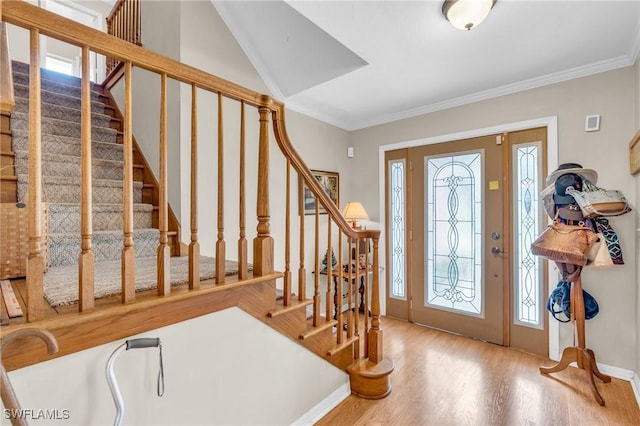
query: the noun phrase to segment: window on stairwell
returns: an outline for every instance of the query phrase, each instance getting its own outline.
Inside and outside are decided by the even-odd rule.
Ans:
[[[53,71],[70,75],[74,75],[73,65],[73,61],[65,58],[59,57],[48,54],[46,55],[45,68],[52,71]]]

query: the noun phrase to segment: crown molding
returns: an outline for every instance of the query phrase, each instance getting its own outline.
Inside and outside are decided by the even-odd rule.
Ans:
[[[636,42],[635,55],[629,54],[608,60],[602,61],[539,77],[534,78],[488,90],[479,92],[445,101],[431,104],[421,107],[379,117],[373,120],[365,120],[355,123],[341,123],[336,125],[350,131],[358,130],[403,119],[411,118],[421,115],[456,107],[515,93],[596,74],[633,65],[638,55],[640,44]]]

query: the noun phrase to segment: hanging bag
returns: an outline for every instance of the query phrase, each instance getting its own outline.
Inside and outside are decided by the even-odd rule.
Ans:
[[[561,280],[551,294],[547,302],[547,309],[555,319],[561,322],[569,322],[571,319],[571,312],[570,299],[571,283],[566,280]],[[599,305],[594,297],[583,289],[583,295],[585,311],[585,319],[588,320],[596,316],[599,312]],[[566,319],[559,315],[563,313]]]
[[[588,262],[586,266],[590,268],[597,269],[606,269],[612,267],[614,264],[609,251],[606,241],[605,236],[601,233],[597,233],[598,240],[592,247],[588,255]]]
[[[565,191],[572,196],[580,207],[584,216],[590,218],[601,216],[618,216],[626,213],[631,210],[627,200],[621,192],[617,190],[608,190],[600,188],[586,179],[583,180],[583,191],[579,191],[570,186]]]
[[[531,253],[557,262],[570,264],[584,266],[588,263],[589,252],[598,239],[597,235],[588,227],[580,226],[568,225],[555,220],[552,224],[547,227],[531,245]]]
[[[599,217],[593,219],[598,233],[603,235],[609,251],[609,253],[614,265],[620,265],[624,264],[622,253],[622,251],[618,237],[614,229],[610,225],[607,218]]]

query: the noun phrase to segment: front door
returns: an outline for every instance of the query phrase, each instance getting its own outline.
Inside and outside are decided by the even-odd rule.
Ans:
[[[411,149],[410,156],[412,167],[412,209],[411,213],[413,229],[412,243],[413,271],[413,320],[418,323],[499,344],[503,344],[503,242],[502,173],[501,134],[431,145]]]
[[[389,151],[386,155],[387,245],[387,315],[444,330],[544,355],[548,354],[548,317],[544,309],[546,298],[545,263],[530,253],[530,244],[547,222],[538,196],[544,183],[545,172],[542,159],[546,157],[546,127]]]

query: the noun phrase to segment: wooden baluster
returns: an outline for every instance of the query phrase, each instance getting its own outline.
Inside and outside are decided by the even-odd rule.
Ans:
[[[375,363],[381,362],[383,359],[383,339],[380,318],[379,281],[379,266],[378,253],[379,237],[375,237],[373,240],[373,266],[372,264],[373,279],[371,295],[371,329],[369,330],[368,353],[369,360]]]
[[[136,41],[138,45],[142,45],[141,30],[141,4],[140,0],[135,0],[136,4],[137,13],[136,26]]]
[[[259,108],[260,122],[259,150],[258,157],[257,201],[257,235],[253,243],[254,276],[261,276],[269,274],[274,271],[274,260],[273,256],[274,248],[274,241],[270,234],[269,187],[269,136],[268,129],[270,108],[263,106]]]
[[[129,2],[125,0],[123,3],[122,13],[121,11],[123,22],[123,30],[122,39],[126,41],[130,41],[128,37],[129,37],[128,28],[129,30],[128,14]]]
[[[133,238],[133,166],[132,103],[132,65],[131,61],[126,61],[124,67],[125,71],[123,140],[124,168],[123,197],[124,246],[122,252],[121,266],[122,274],[122,303],[129,303],[135,301],[135,254]]]
[[[13,78],[11,70],[11,62],[9,52],[6,22],[0,22],[0,44],[0,111],[7,113],[10,113],[13,109],[15,105],[14,89],[13,84]]]
[[[353,294],[353,319],[354,335],[359,337],[359,309],[360,311],[359,298],[360,275],[359,266],[359,241],[358,237],[353,239],[355,245],[352,252],[350,248],[350,257],[353,253],[354,258],[350,260],[350,265],[355,265],[353,280],[350,279],[350,290],[349,295]],[[354,359],[360,359],[360,344],[354,346]]]
[[[88,46],[82,46],[81,114],[81,222],[81,252],[79,256],[79,311],[84,312],[93,310],[95,306],[94,291],[95,272],[94,271],[95,257],[92,247],[92,152],[91,129],[92,125],[91,114],[90,58],[90,52]]]
[[[291,292],[291,283],[292,277],[290,269],[290,240],[291,236],[290,227],[290,212],[291,208],[290,203],[291,194],[290,175],[290,161],[287,157],[286,166],[286,184],[285,227],[285,265],[283,291],[283,306],[287,306],[290,304]]]
[[[225,271],[226,247],[224,239],[224,167],[224,149],[223,126],[223,115],[222,94],[218,92],[218,180],[217,203],[218,230],[216,246],[216,283],[225,283]]]
[[[368,313],[370,312],[369,299],[369,270],[368,257],[370,241],[368,237],[365,240],[365,267],[367,268],[364,277],[364,290],[362,294],[364,310],[364,327],[363,331],[364,337],[364,358],[368,357],[368,344],[369,338],[368,334],[369,330],[369,317]]]
[[[354,323],[353,302],[353,280],[354,280],[352,264],[352,250],[353,238],[347,236],[348,245],[347,266],[348,264],[346,277],[347,279],[347,303],[348,307],[347,316],[347,338],[353,337],[354,333]]]
[[[159,245],[157,251],[157,292],[158,296],[166,296],[170,294],[170,251],[167,234],[168,230],[168,206],[167,195],[168,191],[167,172],[167,85],[167,74],[162,72],[161,77],[160,133],[159,162],[159,231]]]
[[[200,286],[200,246],[198,240],[198,215],[197,210],[198,206],[197,197],[197,191],[198,151],[197,128],[197,88],[195,84],[192,85],[191,122],[191,172],[190,195],[190,211],[191,241],[189,247],[189,289],[198,289]]]
[[[326,304],[326,320],[329,321],[333,318],[332,289],[332,273],[333,269],[332,260],[332,222],[328,217],[327,224],[327,249],[326,253],[327,265],[327,277]]]
[[[130,0],[128,1],[127,2],[127,40],[129,43],[133,43],[133,5]]]
[[[313,325],[314,327],[319,325],[320,313],[320,305],[319,282],[319,234],[319,202],[316,196],[315,201],[315,232],[314,236],[315,240],[314,245],[314,284],[313,307]]]
[[[41,90],[40,67],[39,31],[35,29],[30,29],[30,61],[29,94],[29,150],[28,173],[28,224],[29,240],[28,245],[29,249],[26,265],[27,302],[27,322],[42,320],[44,311],[43,300],[43,287],[44,261],[41,250],[42,238],[42,198],[41,147]]]
[[[304,189],[300,191],[299,208],[300,212],[299,241],[299,258],[298,281],[298,300],[302,301],[306,299],[306,279],[305,256],[305,225],[304,202]],[[300,185],[304,188],[304,182],[302,181],[302,177],[299,177],[300,181]]]
[[[238,243],[238,280],[246,280],[248,276],[248,245],[246,237],[246,205],[245,182],[246,176],[245,172],[246,152],[245,117],[245,102],[241,100],[240,141],[240,149],[239,194],[239,221],[240,233]]]
[[[106,62],[106,73],[107,77],[110,74],[114,67],[114,59],[110,57],[107,57]],[[107,33],[111,35],[113,35],[113,19],[110,15],[107,19]]]
[[[344,319],[342,309],[343,281],[343,270],[342,266],[343,252],[343,233],[339,229],[338,234],[338,276],[336,293],[336,314],[338,323],[337,326],[337,344],[342,343],[343,339]]]
[[[119,23],[119,32],[118,36],[120,39],[124,39],[125,20],[123,15],[124,3],[123,1],[120,8],[119,9],[118,17]]]

